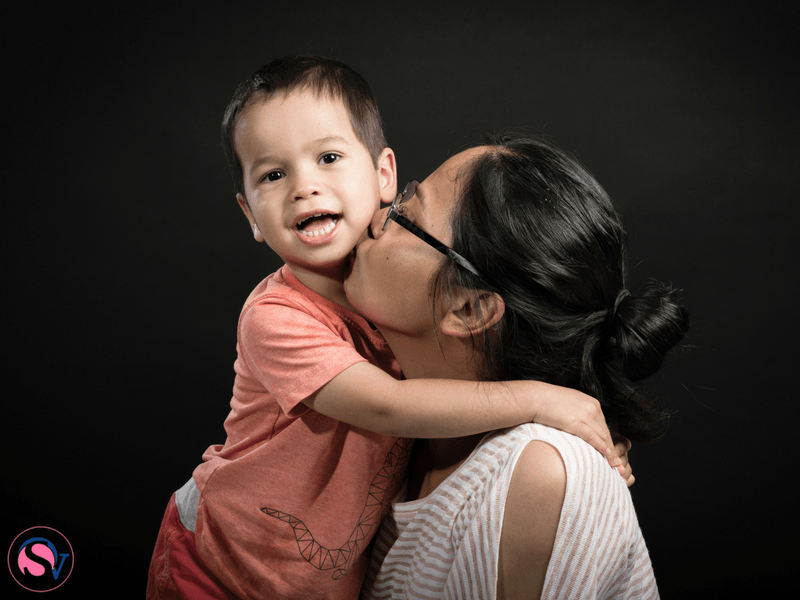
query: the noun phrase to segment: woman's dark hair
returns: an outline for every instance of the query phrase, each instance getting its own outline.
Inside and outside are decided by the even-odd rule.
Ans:
[[[580,390],[599,399],[611,431],[635,441],[652,441],[661,434],[667,416],[639,394],[631,384],[653,374],[662,366],[666,353],[682,339],[689,327],[688,312],[679,302],[677,289],[652,279],[634,294],[626,291],[626,240],[621,221],[609,198],[591,174],[573,158],[539,138],[506,136],[489,139],[485,152],[466,165],[460,176],[462,194],[452,214],[452,248],[477,266],[479,277],[446,260],[433,280],[435,298],[463,287],[494,292],[503,298],[506,308],[500,323],[478,340],[483,356],[481,379],[489,380],[535,379]]]
[[[276,59],[260,67],[238,85],[226,109],[222,124],[221,141],[234,181],[234,192],[244,194],[242,169],[234,143],[234,130],[240,112],[254,99],[266,100],[278,93],[288,94],[294,90],[308,88],[319,96],[324,94],[342,100],[349,112],[351,124],[358,139],[365,145],[377,167],[377,160],[386,145],[382,124],[376,101],[365,79],[346,64],[326,57],[310,55],[291,55]]]

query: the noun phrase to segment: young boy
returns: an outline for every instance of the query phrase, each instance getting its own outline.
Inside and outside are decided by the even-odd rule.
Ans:
[[[356,598],[365,572],[367,547],[403,479],[410,438],[462,436],[536,420],[585,436],[602,452],[612,445],[600,415],[592,432],[572,424],[576,406],[593,402],[578,392],[529,381],[498,384],[434,380],[403,381],[398,366],[383,338],[351,308],[343,291],[345,261],[382,202],[391,202],[396,192],[396,158],[385,142],[376,103],[365,81],[345,65],[325,58],[302,56],[276,60],[259,69],[238,87],[223,120],[223,142],[236,182],[236,196],[258,242],[266,241],[286,264],[259,284],[246,301],[239,320],[235,382],[225,444],[210,446],[190,480],[170,501],[151,565],[147,598]]]

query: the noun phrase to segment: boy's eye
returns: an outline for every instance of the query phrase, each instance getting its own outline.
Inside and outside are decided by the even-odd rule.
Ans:
[[[339,160],[340,155],[333,153],[325,153],[320,159],[321,164],[332,164]]]
[[[272,171],[264,175],[262,179],[264,181],[273,182],[278,180],[284,177],[284,174],[280,171]]]

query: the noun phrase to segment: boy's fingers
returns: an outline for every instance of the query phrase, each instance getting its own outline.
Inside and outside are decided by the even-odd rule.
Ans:
[[[632,445],[630,440],[620,435],[616,435],[613,437],[615,453],[619,458],[617,469],[620,474],[625,480],[628,487],[632,486],[635,479],[632,473],[632,468],[628,459],[628,452],[631,448]]]
[[[586,428],[587,433],[584,439],[598,451],[608,459],[610,463],[613,457],[617,456],[611,437],[610,433],[607,428],[603,433],[599,428],[584,424]]]
[[[616,468],[623,467],[618,448],[616,446],[612,446],[610,450],[607,455],[607,459],[609,463],[612,467]]]
[[[617,470],[624,479],[627,487],[631,487],[636,479],[632,474],[632,470],[629,464],[617,466]]]
[[[612,440],[614,444],[619,450],[619,454],[622,455],[626,454],[631,449],[632,445],[631,441],[625,437],[619,434],[614,436]]]
[[[602,454],[607,458],[612,466],[617,466],[611,463],[613,459],[619,457],[618,453],[615,454],[615,449],[611,434],[605,422],[605,418],[599,403],[596,399],[592,399],[592,412],[588,419],[590,423],[591,435],[592,439],[590,443]]]
[[[619,464],[619,455],[618,448],[614,445],[611,434],[607,427],[604,428],[601,439],[604,450],[600,450],[606,457],[611,466],[615,467]]]

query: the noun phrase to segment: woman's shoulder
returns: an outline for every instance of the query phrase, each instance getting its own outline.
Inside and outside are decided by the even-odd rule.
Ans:
[[[588,597],[595,597],[594,592],[618,584],[633,571],[642,574],[641,584],[655,588],[649,560],[630,496],[623,479],[592,446],[569,434],[538,425],[514,427],[519,457],[511,479],[502,534],[506,545],[502,556],[515,558],[528,545],[536,551],[540,560],[547,556],[549,568],[542,573],[540,561],[538,571],[527,574],[521,569],[516,576],[522,577],[547,574],[544,582],[551,591],[571,580],[576,561],[590,561],[599,565],[596,576],[581,583]]]
[[[556,429],[537,424],[525,424],[506,430],[497,441],[501,446],[507,445],[516,458],[510,480],[527,487],[532,491],[544,481],[552,481],[556,477],[570,498],[570,510],[580,510],[582,501],[594,501],[601,497],[607,499],[611,497],[625,505],[629,503],[629,494],[623,479],[598,451],[580,438]],[[559,496],[551,496],[552,500],[557,501]]]
[[[559,451],[550,443],[540,440],[530,440],[521,450],[510,481],[503,519],[498,568],[498,597],[503,598],[538,597],[543,587],[549,563],[554,547],[567,487],[567,473]]]
[[[552,444],[542,440],[531,440],[521,450],[513,471],[509,488],[506,507],[519,507],[526,511],[544,512],[543,507],[557,508],[555,515],[556,526],[567,487],[567,473],[561,454]]]
[[[500,432],[488,442],[492,445],[504,448],[513,455],[511,481],[509,492],[509,502],[520,502],[533,506],[535,502],[546,501],[562,503],[567,481],[567,471],[561,454],[569,447],[569,435],[549,427],[536,424],[525,424]],[[517,498],[512,495],[515,490],[525,492]],[[536,501],[532,500],[536,494],[541,495]]]
[[[527,423],[496,432],[491,437],[487,438],[486,443],[497,449],[501,448],[520,456],[523,450],[533,441],[543,442],[555,449],[567,471],[571,476],[573,471],[580,471],[601,469],[605,471],[608,464],[599,452],[583,440],[571,434],[543,425],[535,423]],[[556,458],[555,454],[551,454],[551,462]],[[609,467],[608,471],[614,471]]]

